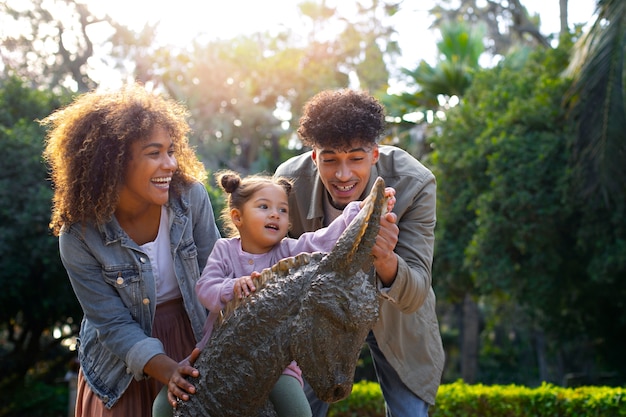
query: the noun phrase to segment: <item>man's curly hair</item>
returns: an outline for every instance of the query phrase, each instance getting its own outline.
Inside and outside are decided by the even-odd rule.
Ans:
[[[385,127],[384,106],[367,92],[344,89],[342,90],[328,90],[318,93],[305,104],[299,127],[297,131],[302,142],[305,146],[345,150],[357,143],[362,144],[366,143],[373,144],[377,142]]]
[[[50,227],[55,235],[59,234],[62,227],[78,223],[94,222],[100,225],[110,220],[118,203],[119,191],[124,181],[124,173],[131,157],[130,146],[137,141],[148,139],[156,127],[164,128],[171,137],[178,167],[173,176],[171,192],[180,193],[186,186],[195,181],[205,182],[207,172],[188,142],[189,126],[187,122],[188,110],[184,105],[148,92],[141,84],[133,83],[116,91],[102,92],[94,91],[80,95],[71,104],[54,112],[39,123],[49,128],[43,156],[49,165],[54,188],[52,215]]]

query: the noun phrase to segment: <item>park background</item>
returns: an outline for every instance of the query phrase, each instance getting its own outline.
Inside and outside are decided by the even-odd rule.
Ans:
[[[243,173],[272,172],[280,162],[303,151],[295,132],[302,104],[321,89],[351,87],[369,90],[387,106],[388,129],[382,142],[402,147],[432,169],[438,180],[438,219],[433,278],[446,357],[443,383],[540,385],[545,382],[562,386],[597,385],[624,386],[626,379],[625,337],[626,333],[626,189],[624,83],[625,79],[626,3],[622,0],[544,0],[540,6],[535,0],[321,1],[232,2],[239,7],[202,9],[199,2],[181,1],[155,10],[159,2],[125,1],[1,0],[0,5],[0,143],[5,155],[0,159],[0,359],[0,416],[59,416],[67,413],[68,385],[65,377],[75,370],[75,339],[82,315],[59,259],[57,241],[49,232],[51,185],[41,155],[45,132],[36,122],[83,91],[117,86],[133,78],[160,93],[185,103],[190,108],[191,141],[210,174],[225,167]],[[356,379],[373,379],[372,367],[364,350]],[[216,213],[223,206],[223,198],[211,180],[207,184]],[[570,18],[568,11],[586,9],[587,17]]]

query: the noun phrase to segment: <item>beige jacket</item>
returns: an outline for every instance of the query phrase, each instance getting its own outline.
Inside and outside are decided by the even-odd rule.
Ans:
[[[432,265],[436,216],[436,181],[434,175],[418,161],[402,149],[391,146],[379,146],[379,160],[372,169],[366,193],[370,190],[375,179],[380,175],[385,181],[387,186],[396,189],[396,203],[393,211],[398,215],[399,239],[395,251],[398,256],[398,272],[395,280],[390,288],[380,288],[383,299],[380,312],[380,318],[373,330],[379,347],[407,387],[427,403],[434,404],[444,365],[444,353],[435,310],[435,295],[432,288]],[[323,198],[325,190],[309,152],[290,159],[279,166],[274,174],[293,178],[294,185],[289,201],[290,205],[291,237],[297,237],[307,231],[314,231],[324,226]]]

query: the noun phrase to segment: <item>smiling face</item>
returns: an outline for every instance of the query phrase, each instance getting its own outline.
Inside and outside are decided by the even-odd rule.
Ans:
[[[378,160],[379,153],[377,144],[364,145],[356,144],[345,151],[331,148],[313,147],[312,158],[318,169],[321,180],[330,196],[332,205],[339,209],[343,209],[349,202],[357,200],[364,194],[370,175],[372,167]]]
[[[288,200],[287,193],[280,185],[271,183],[262,187],[250,197],[241,210],[233,208],[231,212],[232,223],[237,227],[241,240],[242,248],[245,252],[258,254],[267,252],[284,238],[288,231],[289,223]]]
[[[168,202],[170,183],[173,175],[177,168],[177,163],[173,153],[173,142],[166,130],[160,127],[156,127],[152,135],[146,139],[135,141],[130,147],[131,157],[124,175],[124,184],[120,190],[119,207],[127,211],[144,210],[147,206],[156,205],[160,206]]]

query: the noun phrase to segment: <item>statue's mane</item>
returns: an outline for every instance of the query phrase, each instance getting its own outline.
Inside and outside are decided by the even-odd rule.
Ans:
[[[317,252],[313,254],[304,252],[294,256],[285,258],[280,260],[275,264],[270,267],[265,268],[261,271],[259,276],[252,278],[256,290],[243,298],[236,297],[226,304],[221,313],[216,323],[216,327],[221,325],[224,321],[228,319],[236,309],[245,304],[250,302],[254,298],[271,282],[273,282],[281,277],[289,274],[292,269],[301,267],[310,263],[312,256],[319,259],[323,254]]]

